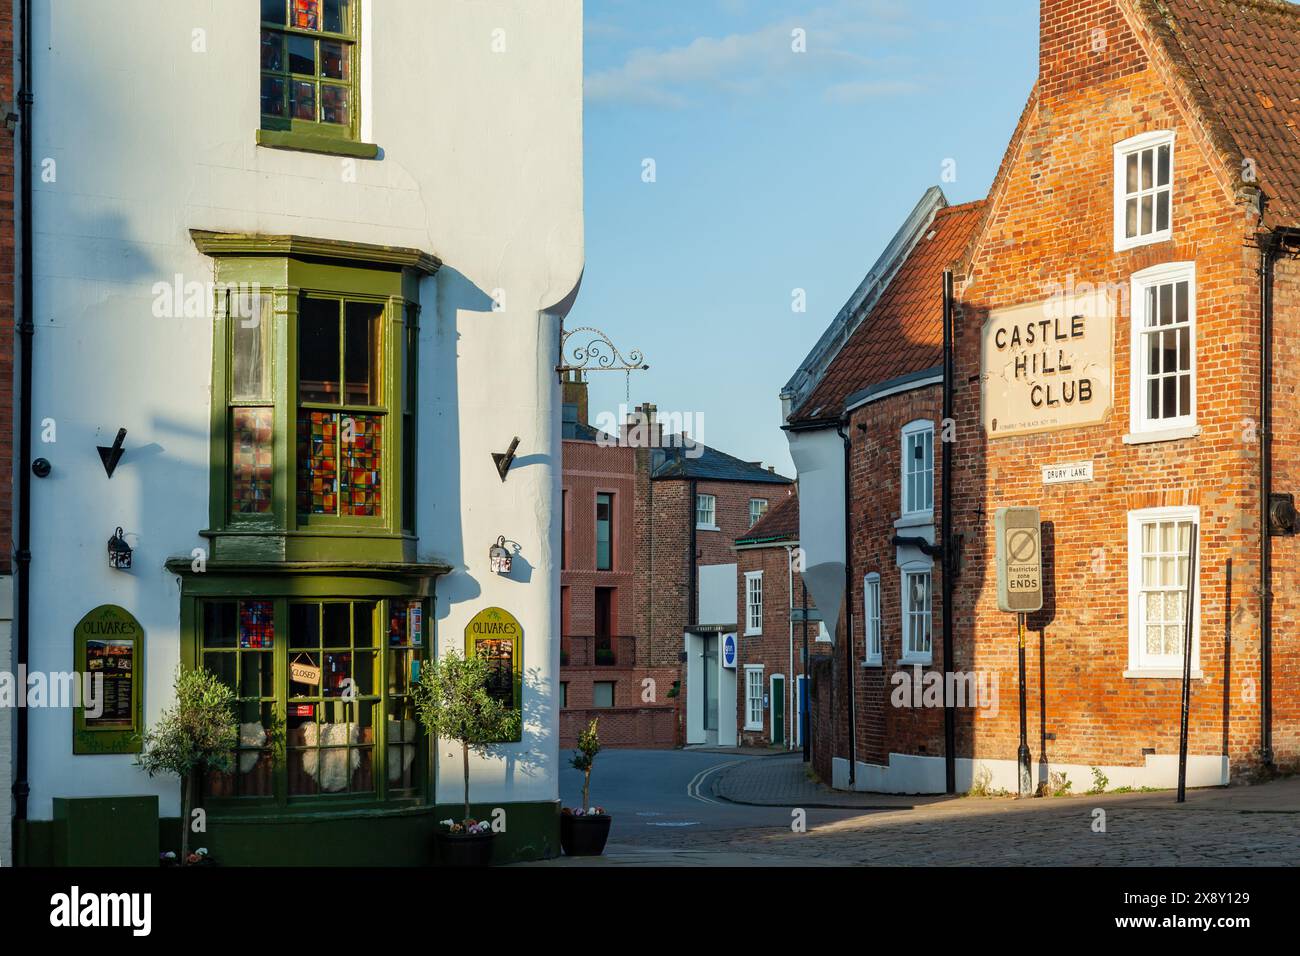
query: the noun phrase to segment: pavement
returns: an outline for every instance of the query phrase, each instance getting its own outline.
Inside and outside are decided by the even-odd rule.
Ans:
[[[602,751],[592,779],[592,799],[615,816],[604,857],[566,858],[525,865],[620,867],[737,866],[1124,866],[1300,866],[1300,777],[1257,785],[1189,791],[1187,803],[1178,804],[1172,791],[1035,798],[948,796],[906,796],[836,792],[810,778],[798,754],[755,754],[694,749],[683,751]],[[567,806],[580,802],[581,776],[568,769],[561,777],[561,794]]]

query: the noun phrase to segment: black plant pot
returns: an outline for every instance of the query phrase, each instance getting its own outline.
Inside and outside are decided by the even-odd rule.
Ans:
[[[564,813],[561,817],[561,842],[564,853],[569,856],[586,856],[601,855],[605,847],[613,817],[607,815],[576,816]]]
[[[494,832],[476,834],[439,832],[436,837],[437,860],[442,866],[462,867],[487,867],[492,863]]]

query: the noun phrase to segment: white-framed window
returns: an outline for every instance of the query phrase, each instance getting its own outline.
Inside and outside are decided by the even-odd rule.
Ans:
[[[1199,525],[1199,507],[1167,507],[1130,511],[1128,517],[1129,557],[1129,666],[1124,676],[1181,677],[1186,636],[1188,576],[1191,546]],[[1199,676],[1199,621],[1200,591],[1199,577],[1192,608],[1193,638],[1192,670]]]
[[[909,423],[902,430],[902,515],[907,516],[933,513],[934,475],[934,424],[930,421],[919,420]]]
[[[768,499],[751,498],[749,501],[749,526],[752,527],[764,516],[768,509],[769,503]]]
[[[879,665],[883,662],[882,645],[881,597],[881,579],[879,573],[871,572],[864,577],[864,645],[865,663]]]
[[[1133,137],[1114,145],[1115,251],[1171,239],[1172,235],[1174,148],[1175,134],[1171,131],[1158,131]]]
[[[1130,368],[1131,432],[1136,434],[1192,428],[1196,423],[1196,270],[1193,261],[1158,265],[1134,274],[1131,280],[1131,355]]]
[[[904,565],[901,571],[901,620],[903,640],[903,663],[930,663],[932,659],[932,566],[929,562]]]
[[[704,494],[696,494],[696,527],[704,530],[716,530],[716,499],[714,495]]]
[[[759,571],[745,572],[745,588],[746,624],[745,635],[761,635],[763,620],[763,572]]]
[[[764,667],[760,665],[745,665],[745,731],[761,731],[764,726],[763,697],[764,693]]]

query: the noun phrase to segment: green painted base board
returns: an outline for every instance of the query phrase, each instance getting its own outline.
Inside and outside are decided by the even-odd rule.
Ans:
[[[443,805],[428,809],[358,814],[329,814],[249,819],[209,819],[207,834],[193,834],[190,849],[206,847],[220,866],[433,866],[435,836],[441,820],[459,818],[464,809],[459,805]],[[492,810],[499,806],[506,811],[506,831],[496,836],[494,862],[499,864],[552,858],[559,855],[560,803],[549,802],[473,804],[472,813],[490,821]],[[26,821],[21,837],[20,866],[59,866],[57,828],[55,821]],[[180,822],[176,817],[158,820],[160,850],[180,851]],[[83,847],[83,853],[100,853],[101,847]]]

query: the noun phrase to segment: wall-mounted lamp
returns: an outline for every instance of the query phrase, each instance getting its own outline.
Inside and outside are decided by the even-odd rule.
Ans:
[[[512,556],[506,545],[504,536],[499,536],[496,543],[490,549],[489,555],[491,572],[507,576],[511,571],[512,565]]]
[[[107,549],[110,568],[126,570],[131,568],[133,551],[124,539],[122,527],[118,527],[113,536],[108,540]]]

